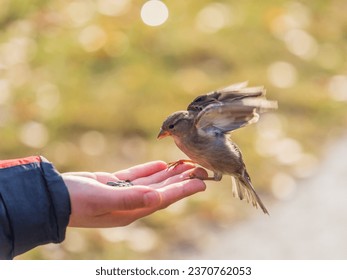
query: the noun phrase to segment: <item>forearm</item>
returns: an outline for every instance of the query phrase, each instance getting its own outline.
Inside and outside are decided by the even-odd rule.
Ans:
[[[0,161],[0,219],[1,223],[0,230],[0,259],[10,259],[39,245],[50,243],[58,243],[64,240],[66,227],[68,223],[70,212],[70,202],[68,193],[65,185],[61,177],[51,164],[41,157],[32,157],[24,159],[5,161]]]

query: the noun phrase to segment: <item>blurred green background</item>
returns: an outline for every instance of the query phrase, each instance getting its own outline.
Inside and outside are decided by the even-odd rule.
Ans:
[[[168,11],[168,19],[161,5],[152,13],[143,6],[148,1],[128,0],[51,0],[0,0],[0,158],[5,159],[40,154],[51,160],[59,171],[114,171],[152,160],[173,161],[185,157],[170,139],[157,141],[156,136],[163,120],[172,112],[184,109],[195,96],[230,84],[248,80],[251,86],[265,85],[269,99],[279,100],[279,111],[262,116],[260,123],[235,132],[233,138],[243,151],[245,161],[255,186],[268,206],[273,201],[287,199],[295,187],[295,181],[310,176],[318,165],[324,144],[338,137],[345,131],[347,120],[347,2],[343,0],[289,1],[279,0],[249,1],[164,1]],[[174,258],[180,250],[195,252],[201,250],[215,232],[251,215],[263,215],[244,202],[240,202],[232,197],[229,177],[218,183],[207,182],[207,191],[187,199],[124,228],[100,229],[68,229],[66,239],[62,244],[42,246],[18,257],[22,259],[131,259]]]

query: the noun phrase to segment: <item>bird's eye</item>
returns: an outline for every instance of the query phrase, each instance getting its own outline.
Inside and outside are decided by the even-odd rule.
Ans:
[[[174,127],[174,125],[172,123],[170,126],[169,124],[169,129],[173,129]]]

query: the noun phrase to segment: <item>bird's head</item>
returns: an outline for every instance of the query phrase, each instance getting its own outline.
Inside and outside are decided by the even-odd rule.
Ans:
[[[157,139],[161,139],[168,136],[175,136],[179,137],[188,133],[191,126],[191,122],[192,118],[189,113],[190,112],[184,111],[179,111],[174,113],[167,117],[167,118],[163,123],[161,127],[160,131],[157,137]]]

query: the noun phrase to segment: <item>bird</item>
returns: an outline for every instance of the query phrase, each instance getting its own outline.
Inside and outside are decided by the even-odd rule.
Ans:
[[[266,100],[266,91],[263,86],[251,87],[247,87],[248,82],[242,82],[228,86],[218,90],[196,97],[188,106],[186,110],[179,111],[175,112],[168,116],[162,124],[157,138],[161,139],[168,136],[172,137],[177,147],[190,158],[176,161],[168,164],[168,167],[174,167],[185,162],[191,162],[199,165],[213,172],[213,175],[203,179],[208,180],[220,181],[224,175],[230,175],[232,180],[232,192],[234,197],[238,197],[241,200],[245,199],[256,208],[261,208],[265,214],[270,214],[253,187],[249,173],[247,172],[241,151],[237,145],[231,140],[231,132],[240,128],[257,122],[259,118],[259,114],[274,109],[278,109],[277,101]],[[191,179],[197,176],[191,173]]]

